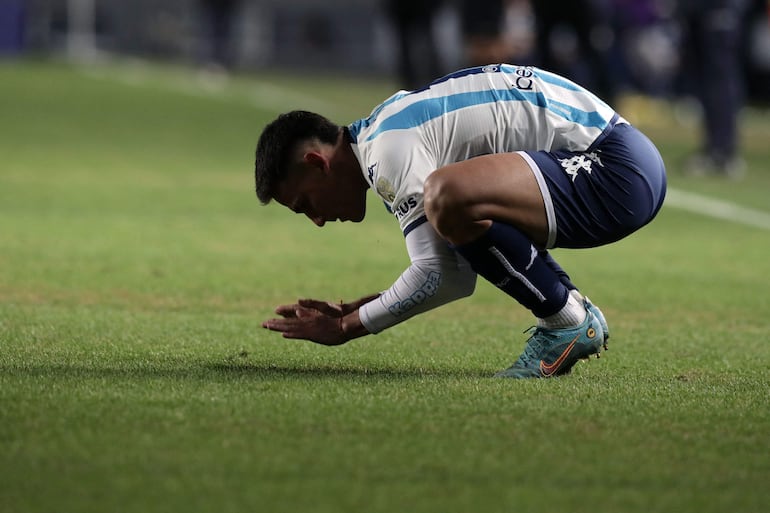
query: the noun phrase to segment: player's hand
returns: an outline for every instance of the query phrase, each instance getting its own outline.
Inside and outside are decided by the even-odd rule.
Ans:
[[[343,314],[340,305],[313,300],[300,300],[297,304],[280,306],[275,310],[282,318],[269,319],[261,325],[268,330],[281,332],[284,338],[308,340],[323,345],[341,345],[349,340],[344,331],[342,321]],[[302,303],[315,306],[304,306]]]
[[[297,309],[302,308],[314,310],[330,317],[341,317],[351,312],[353,308],[342,303],[335,303],[312,299],[299,299],[297,304],[281,305],[276,309],[276,313],[286,318],[290,318],[297,317]]]

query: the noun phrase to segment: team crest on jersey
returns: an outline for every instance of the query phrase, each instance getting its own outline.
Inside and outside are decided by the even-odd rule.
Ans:
[[[396,196],[394,188],[392,184],[387,180],[383,177],[379,177],[377,181],[375,189],[379,196],[386,200],[388,202],[393,202]]]
[[[582,170],[590,175],[594,164],[603,167],[598,151],[594,152],[574,155],[571,158],[559,159],[559,162],[566,173],[570,176],[573,183],[577,177],[580,170]]]

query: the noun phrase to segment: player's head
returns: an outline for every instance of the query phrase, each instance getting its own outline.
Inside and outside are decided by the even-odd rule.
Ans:
[[[330,221],[361,221],[365,214],[367,185],[357,160],[349,144],[344,140],[342,128],[320,115],[304,111],[293,111],[280,116],[265,128],[257,144],[255,167],[256,193],[263,205],[273,199],[297,213],[304,214],[319,227]]]
[[[310,112],[297,110],[282,114],[264,128],[257,144],[255,162],[255,178],[257,198],[264,204],[269,203],[275,194],[278,184],[286,178],[294,163],[292,159],[300,144],[315,139],[322,143],[335,145],[340,131],[340,127],[321,115]]]

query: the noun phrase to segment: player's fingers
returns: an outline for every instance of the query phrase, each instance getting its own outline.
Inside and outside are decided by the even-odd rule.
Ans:
[[[301,325],[296,325],[296,323],[291,323],[285,322],[287,319],[273,319],[262,324],[264,327],[272,331],[280,332],[285,339],[308,339],[308,335]]]
[[[308,323],[306,318],[301,319],[297,318],[285,318],[281,319],[271,319],[261,324],[264,328],[281,333],[283,338],[290,339],[306,340],[323,345],[339,345],[346,341],[339,338],[339,333],[335,332],[330,334],[319,328],[314,320]]]
[[[308,330],[308,326],[306,314],[301,314],[303,318],[297,317],[291,317],[270,319],[262,323],[262,327],[274,331],[285,333],[301,333]]]
[[[273,331],[283,331],[284,329],[281,323],[281,319],[270,319],[263,322],[262,325],[263,328]]]
[[[300,318],[304,319],[305,318],[317,316],[323,314],[316,309],[310,308],[303,306],[298,305],[295,309],[295,314],[298,319]]]
[[[290,317],[296,317],[296,312],[297,304],[293,304],[289,305],[281,305],[276,308],[275,313],[284,317],[292,318]]]
[[[325,302],[319,300],[311,299],[299,299],[298,304],[303,307],[316,310],[323,312],[329,307]]]
[[[326,315],[333,316],[342,316],[341,308],[336,305],[330,303],[326,301],[322,301],[313,299],[299,299],[299,305],[316,310]]]

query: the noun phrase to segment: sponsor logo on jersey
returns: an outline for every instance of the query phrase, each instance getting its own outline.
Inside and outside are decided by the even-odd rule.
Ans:
[[[411,210],[417,206],[418,202],[416,196],[410,196],[404,200],[397,205],[393,203],[392,209],[393,213],[399,220],[406,216]]]
[[[534,71],[532,67],[526,66],[528,67],[521,67],[517,68],[513,75],[515,76],[514,85],[517,89],[527,91],[531,91],[534,87],[534,83],[533,79],[534,75]]]
[[[517,67],[513,74],[515,78],[514,81],[514,87],[518,89],[527,91],[532,90],[534,84],[533,79],[535,72],[531,66],[527,66],[525,67]],[[501,68],[497,65],[487,65],[482,68],[482,72],[487,73],[497,73]]]
[[[441,273],[437,271],[431,271],[428,275],[426,281],[414,292],[407,298],[401,301],[398,301],[389,306],[388,309],[392,315],[399,316],[416,306],[422,303],[428,298],[434,295],[440,286],[441,280]]]

